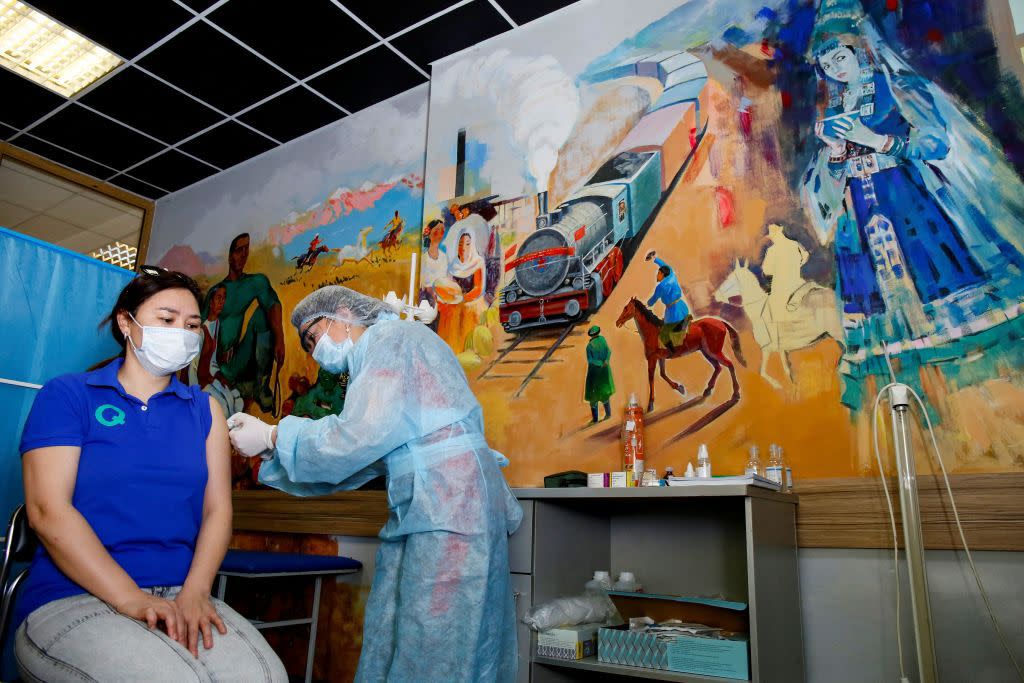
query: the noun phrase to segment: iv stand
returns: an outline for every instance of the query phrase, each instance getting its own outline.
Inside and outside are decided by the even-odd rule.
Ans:
[[[890,406],[892,421],[905,549],[908,570],[918,666],[921,683],[937,683],[937,673],[928,589],[915,462],[908,424],[909,393],[907,385],[895,384],[889,388]]]

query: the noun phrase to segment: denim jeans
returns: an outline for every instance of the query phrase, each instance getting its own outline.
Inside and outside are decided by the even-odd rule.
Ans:
[[[18,629],[15,644],[16,659],[22,678],[28,683],[43,681],[50,683],[97,681],[105,683],[142,681],[158,683],[233,681],[249,683],[286,683],[288,678],[282,663],[257,629],[224,603],[214,598],[213,605],[229,631],[224,635],[213,629],[214,648],[205,650],[200,636],[198,660],[188,650],[159,630],[151,631],[145,623],[122,615],[92,595],[84,594],[51,602],[33,611]],[[179,593],[180,587],[145,589],[156,596],[171,600]]]

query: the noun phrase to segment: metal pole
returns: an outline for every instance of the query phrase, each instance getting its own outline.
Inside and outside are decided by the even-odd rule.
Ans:
[[[937,676],[923,540],[914,455],[907,420],[909,397],[906,385],[896,385],[890,388],[890,398],[894,444],[895,448],[906,559],[908,567],[917,659],[921,683],[936,683]]]

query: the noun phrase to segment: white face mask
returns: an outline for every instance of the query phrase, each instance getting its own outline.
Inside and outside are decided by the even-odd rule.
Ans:
[[[126,335],[127,340],[140,364],[150,373],[158,377],[172,374],[190,364],[199,354],[201,347],[201,338],[197,333],[179,328],[148,326],[142,326],[129,314],[132,321],[143,330],[143,337],[141,347],[136,347],[132,341],[130,335]]]
[[[325,330],[317,342],[312,353],[313,359],[324,369],[334,374],[339,374],[345,372],[348,366],[348,356],[354,345],[351,336],[340,343],[334,341]]]

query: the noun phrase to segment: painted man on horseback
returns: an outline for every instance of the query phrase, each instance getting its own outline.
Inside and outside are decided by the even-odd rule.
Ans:
[[[674,270],[664,261],[656,256],[655,250],[651,250],[647,254],[645,260],[649,261],[653,260],[658,266],[657,279],[658,283],[652,295],[647,302],[647,306],[652,306],[659,300],[665,305],[664,322],[659,332],[659,342],[672,353],[685,337],[692,318],[689,307],[683,296],[682,290]]]

